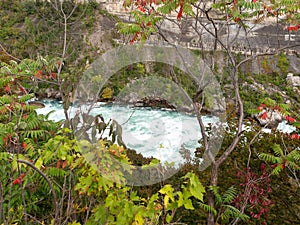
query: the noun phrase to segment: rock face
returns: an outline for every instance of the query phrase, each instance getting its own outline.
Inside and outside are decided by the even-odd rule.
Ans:
[[[294,87],[299,87],[300,85],[300,76],[295,76],[291,73],[288,73],[286,80],[288,84],[289,84]]]

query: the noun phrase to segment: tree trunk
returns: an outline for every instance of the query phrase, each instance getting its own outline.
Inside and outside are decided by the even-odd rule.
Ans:
[[[211,178],[210,182],[210,186],[217,186],[218,180],[218,169],[219,165],[216,163],[212,163]],[[213,208],[215,208],[215,197],[212,191],[209,191],[208,194],[208,205]],[[207,225],[214,225],[215,223],[214,219],[214,215],[211,211],[210,213],[209,211],[207,221]]]

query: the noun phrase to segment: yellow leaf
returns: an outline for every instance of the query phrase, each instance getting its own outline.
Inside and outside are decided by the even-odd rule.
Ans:
[[[102,97],[106,99],[108,99],[112,98],[113,92],[111,88],[106,87],[103,91],[102,93]]]
[[[41,169],[43,163],[43,159],[41,158],[40,158],[36,161],[35,166],[36,168]]]

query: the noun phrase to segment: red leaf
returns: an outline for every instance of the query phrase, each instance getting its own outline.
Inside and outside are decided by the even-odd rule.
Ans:
[[[19,85],[19,89],[22,93],[26,93],[26,91],[24,87],[20,86]]]
[[[183,6],[181,3],[180,7],[179,12],[177,16],[177,20],[180,20],[182,16],[183,10]]]
[[[260,116],[261,119],[266,120],[268,118],[268,114],[269,113],[265,112],[261,115]]]
[[[141,12],[145,12],[146,11],[144,7],[140,5],[139,4],[138,8]]]
[[[140,33],[141,32],[136,32],[134,36],[130,41],[130,44],[133,44],[137,39]]]
[[[287,121],[292,123],[296,121],[295,119],[289,116],[286,116],[285,118]]]
[[[298,26],[289,26],[287,29],[290,31],[298,31],[299,27],[298,29]]]
[[[277,105],[274,107],[274,110],[281,111],[281,107]]]
[[[51,71],[50,76],[54,79],[56,79],[57,75],[56,77],[56,73],[52,72]]]
[[[20,178],[18,178],[14,180],[13,183],[14,185],[19,184],[20,184],[21,181]]]
[[[233,19],[235,20],[233,21],[237,22],[237,23],[241,21],[242,20],[238,17]]]
[[[23,142],[21,145],[21,147],[25,150],[27,146],[27,144]]]
[[[299,135],[295,133],[290,135],[290,139],[294,139],[298,140],[299,139]]]
[[[10,135],[6,135],[3,139],[4,140],[4,144],[6,147],[9,143],[10,141],[11,143],[11,136]]]

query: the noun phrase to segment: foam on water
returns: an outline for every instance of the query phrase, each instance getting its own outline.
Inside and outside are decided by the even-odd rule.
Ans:
[[[200,146],[198,141],[201,137],[199,125],[196,116],[192,116],[168,110],[153,109],[147,108],[135,108],[127,106],[113,105],[108,105],[104,103],[97,103],[97,104],[90,113],[95,116],[101,114],[104,118],[106,122],[110,119],[114,119],[122,126],[123,134],[122,138],[127,147],[134,149],[139,153],[146,157],[152,156],[164,162],[180,164],[183,160],[179,152],[179,150],[183,147],[190,150],[192,157],[196,148]],[[40,114],[46,114],[53,110],[54,112],[50,114],[49,119],[56,121],[64,119],[64,115],[61,102],[53,101],[44,101],[45,107],[35,110]],[[289,125],[284,121],[278,125],[278,130],[285,133],[291,133],[295,128]],[[203,122],[205,126],[218,122],[218,118],[207,116],[203,116]],[[72,107],[69,113],[71,119],[74,115],[78,108]],[[264,129],[264,132],[271,132],[267,129]],[[244,129],[248,128],[245,124]],[[108,130],[106,134],[108,136]]]
[[[196,147],[200,147],[198,141],[201,137],[198,122],[196,116],[192,116],[172,111],[166,110],[143,108],[133,108],[128,106],[112,105],[106,105],[100,104],[91,111],[92,115],[102,114],[106,122],[111,118],[117,121],[122,126],[123,134],[123,140],[127,147],[134,149],[139,153],[141,153],[146,157],[152,156],[162,161],[174,162],[176,164],[180,163],[183,160],[178,150],[182,147],[189,149],[192,155]],[[56,121],[64,119],[64,115],[61,103],[52,101],[44,101],[45,108],[37,109],[37,113],[42,114],[46,114],[54,109],[55,111],[49,115],[49,119]],[[204,124],[214,123],[218,119],[204,116],[203,118]],[[70,111],[70,119],[74,116],[77,109],[73,107]]]

